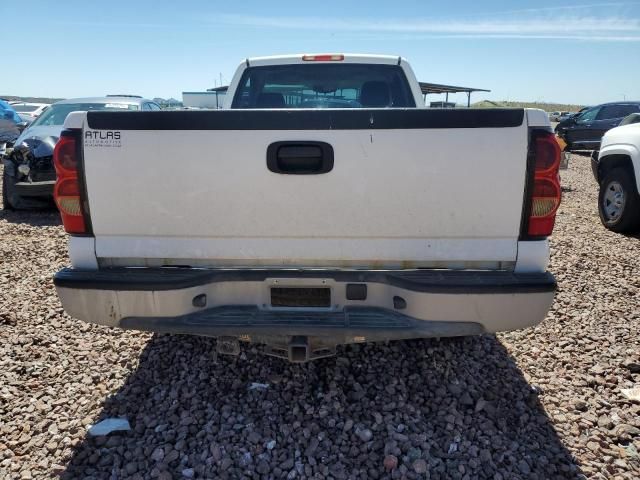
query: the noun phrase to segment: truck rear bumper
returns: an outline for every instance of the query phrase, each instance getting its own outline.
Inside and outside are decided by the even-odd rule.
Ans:
[[[112,268],[93,271],[63,269],[55,275],[54,282],[64,308],[71,316],[93,323],[147,331],[231,337],[272,345],[280,343],[283,337],[303,336],[323,339],[322,344],[343,344],[368,341],[469,335],[523,328],[537,324],[544,318],[553,300],[556,282],[550,273],[517,274],[510,272],[430,270],[389,270],[257,269],[129,268]],[[329,289],[327,307],[272,307],[272,288]],[[356,285],[356,300],[348,285]]]

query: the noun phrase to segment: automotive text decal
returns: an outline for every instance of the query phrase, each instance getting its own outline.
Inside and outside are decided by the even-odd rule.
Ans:
[[[121,147],[121,131],[101,130],[86,130],[84,133],[84,147]]]

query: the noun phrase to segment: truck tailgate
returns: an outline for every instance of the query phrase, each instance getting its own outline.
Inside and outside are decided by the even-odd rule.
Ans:
[[[107,265],[319,266],[501,268],[516,260],[526,175],[528,132],[523,110],[288,110],[181,112],[88,112],[84,128],[83,165],[97,257]],[[269,146],[277,142],[286,146],[328,144],[333,151],[333,167],[325,173],[300,174],[271,171],[267,164]]]

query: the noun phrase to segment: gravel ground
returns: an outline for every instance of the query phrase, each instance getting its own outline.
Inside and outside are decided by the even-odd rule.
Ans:
[[[639,240],[607,232],[599,223],[596,211],[596,187],[590,173],[588,157],[574,156],[569,170],[563,173],[564,199],[553,238],[551,270],[558,278],[560,291],[549,317],[537,328],[495,336],[406,342],[341,349],[340,356],[299,366],[258,355],[252,348],[244,349],[240,358],[214,356],[212,339],[152,335],[95,327],[70,318],[62,312],[50,276],[68,262],[65,237],[55,212],[0,214],[0,478],[258,478],[495,478],[638,478],[640,474],[640,406],[624,399],[619,390],[640,384]],[[127,417],[133,430],[104,437],[88,437],[87,426],[107,417]],[[249,389],[252,382],[267,383],[267,388]]]

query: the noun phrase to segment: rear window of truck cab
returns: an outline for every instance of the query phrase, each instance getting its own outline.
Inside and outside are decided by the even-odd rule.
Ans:
[[[254,108],[403,108],[416,106],[406,77],[401,67],[394,65],[362,64],[324,64],[298,64],[250,67],[245,70],[238,86],[232,105],[233,109]]]

